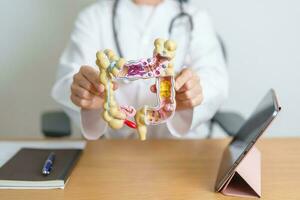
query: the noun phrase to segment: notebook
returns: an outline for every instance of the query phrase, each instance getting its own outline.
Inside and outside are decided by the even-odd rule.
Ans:
[[[52,149],[22,148],[10,159],[0,168],[0,189],[46,189],[59,188],[63,189],[70,176],[70,174],[76,163],[81,155],[82,149]],[[50,175],[46,176],[42,174],[42,169],[45,162],[48,156],[51,152],[55,152],[55,160]]]

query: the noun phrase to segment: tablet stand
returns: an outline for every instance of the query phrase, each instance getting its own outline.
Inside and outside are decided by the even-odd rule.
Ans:
[[[237,167],[235,171],[231,177],[230,177],[221,191],[222,194],[230,196],[247,197],[261,197],[261,159],[260,152],[254,145]]]

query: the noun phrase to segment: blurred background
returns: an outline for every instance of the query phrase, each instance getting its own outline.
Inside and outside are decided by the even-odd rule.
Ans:
[[[274,88],[277,92],[283,109],[276,121],[268,131],[267,137],[290,136],[300,136],[300,88],[300,27],[299,23],[300,15],[300,1],[294,0],[285,1],[261,0],[249,0],[243,1],[229,0],[225,1],[213,0],[198,0],[194,2],[209,12],[213,19],[217,31],[223,38],[227,48],[229,58],[230,88],[230,97],[222,109],[237,111],[247,117],[258,102],[270,87]],[[1,0],[0,5],[0,98],[0,135],[23,136],[35,137],[41,135],[40,124],[41,113],[50,110],[60,110],[58,106],[50,96],[51,87],[54,83],[58,60],[66,44],[75,19],[80,10],[96,0],[11,0],[7,1]],[[215,136],[222,136],[221,129],[215,129]],[[73,126],[75,134],[79,135],[79,130]]]

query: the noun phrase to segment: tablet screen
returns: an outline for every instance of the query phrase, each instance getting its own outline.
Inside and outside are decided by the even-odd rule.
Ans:
[[[238,163],[241,159],[244,154],[254,143],[267,127],[280,109],[278,105],[276,97],[274,91],[270,90],[267,94],[261,101],[255,110],[244,124],[230,143],[224,152],[220,169],[217,180],[217,187],[219,187],[229,174],[234,167],[234,163]]]

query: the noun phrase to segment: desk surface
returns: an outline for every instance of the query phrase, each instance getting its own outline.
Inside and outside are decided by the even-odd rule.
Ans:
[[[229,140],[192,140],[188,141],[160,140],[155,140],[143,142],[131,140],[116,140],[112,141],[106,140],[89,142],[86,149],[72,174],[68,184],[64,190],[0,190],[0,199],[6,200],[47,199],[93,200],[118,199],[124,200],[145,199],[154,200],[159,199],[182,199],[186,200],[201,199],[231,199],[231,197],[226,197],[213,191],[216,176],[222,152]],[[299,187],[300,179],[300,139],[264,139],[257,145],[262,153],[262,199],[300,199]]]

